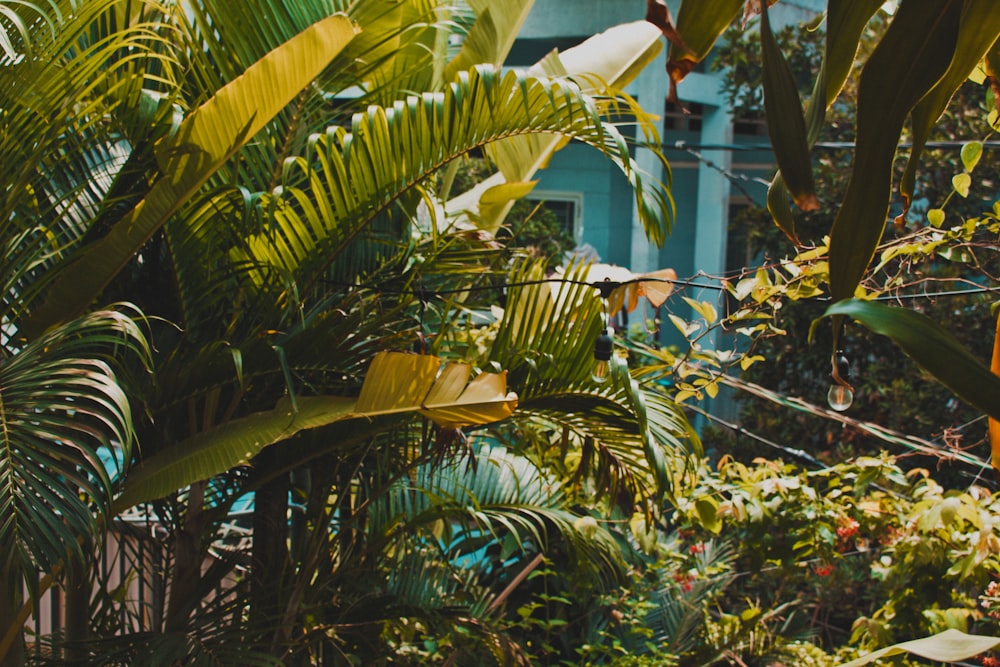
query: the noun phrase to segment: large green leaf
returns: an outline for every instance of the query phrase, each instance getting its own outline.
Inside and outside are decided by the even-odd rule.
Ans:
[[[117,511],[164,496],[183,487],[241,465],[247,465],[265,447],[284,441],[303,431],[320,428],[347,419],[372,419],[383,416],[418,412],[443,427],[452,428],[498,421],[510,416],[517,404],[517,396],[506,391],[505,374],[482,373],[470,382],[471,366],[455,363],[443,365],[439,357],[397,352],[381,352],[372,361],[359,397],[322,396],[283,398],[274,409],[231,420],[194,436],[142,462],[128,476],[124,492],[114,501]]]
[[[859,88],[857,135],[853,169],[844,198],[831,230],[830,253],[830,277],[832,297],[836,300],[851,297],[869,264],[883,233],[891,197],[892,163],[904,122],[913,106],[935,86],[947,69],[956,46],[963,3],[959,0],[929,0],[902,3],[886,33],[864,67]]]
[[[845,663],[840,667],[861,667],[875,662],[881,658],[904,654],[912,654],[932,661],[953,663],[969,659],[986,652],[1000,645],[1000,638],[968,634],[955,629],[949,629],[941,633],[915,640],[900,643],[875,651],[855,660]]]
[[[81,257],[62,271],[51,288],[48,298],[25,326],[26,331],[38,331],[86,309],[114,276],[120,271],[136,252],[205,182],[239,147],[251,139],[262,126],[308,84],[354,36],[355,28],[347,17],[335,15],[318,22],[270,53],[225,87],[185,119],[174,138],[160,147],[157,153],[161,163],[161,175],[145,199],[120,221],[99,241],[86,248]]]
[[[956,90],[966,81],[970,73],[981,61],[1000,35],[1000,12],[993,0],[965,0],[956,48],[948,70],[938,83],[912,110],[912,149],[899,187],[905,203],[904,211],[896,219],[900,222],[904,221],[913,193],[918,163],[924,146],[936,122],[946,108]]]
[[[303,430],[321,427],[347,417],[356,402],[352,398],[328,397],[298,397],[294,406],[289,398],[282,399],[274,410],[254,414],[227,422],[207,431],[198,434],[136,465],[128,475],[123,492],[115,499],[114,508],[117,513],[137,504],[160,498],[197,481],[205,479],[240,465],[245,465],[265,447],[287,439]]]
[[[770,26],[769,12],[764,4],[762,11],[761,32],[764,100],[768,129],[776,160],[781,171],[783,182],[799,208],[805,211],[814,211],[820,207],[815,191],[807,129],[795,77],[776,40]]]
[[[806,127],[808,146],[812,146],[818,138],[825,119],[826,110],[837,98],[853,66],[861,35],[871,17],[884,2],[880,0],[849,1],[845,0],[830,0],[827,11],[826,24],[826,43],[822,65],[807,106]],[[767,207],[775,223],[794,243],[798,244],[795,219],[788,201],[790,194],[780,171],[775,174],[767,193]]]
[[[994,418],[1000,418],[1000,378],[993,373],[938,323],[913,310],[891,307],[869,301],[849,299],[834,304],[827,309],[824,316],[846,316],[854,318],[875,332],[889,337],[909,356],[962,399]]]
[[[861,36],[872,15],[885,3],[880,0],[829,0],[826,21],[826,40],[822,73],[824,106],[829,107],[839,95],[853,67]]]

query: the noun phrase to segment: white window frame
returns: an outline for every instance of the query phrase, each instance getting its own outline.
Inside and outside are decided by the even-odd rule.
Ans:
[[[574,240],[577,244],[581,243],[583,232],[583,217],[584,193],[576,191],[550,190],[533,190],[524,198],[530,202],[572,202],[574,205],[573,210],[572,233]]]

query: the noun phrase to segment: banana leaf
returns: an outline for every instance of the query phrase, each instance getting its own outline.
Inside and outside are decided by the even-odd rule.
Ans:
[[[470,382],[471,368],[467,364],[444,363],[438,357],[397,352],[381,352],[374,359],[357,398],[333,396],[282,398],[273,410],[251,414],[195,435],[135,466],[126,479],[124,490],[114,502],[117,513],[140,503],[156,499],[196,482],[241,465],[247,465],[263,448],[282,442],[303,431],[324,427],[340,421],[418,412],[443,427],[450,428],[494,422],[510,416],[517,405],[517,395],[506,391],[505,374],[482,373]]]

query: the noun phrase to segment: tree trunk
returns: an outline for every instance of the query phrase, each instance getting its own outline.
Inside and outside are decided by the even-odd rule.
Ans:
[[[88,663],[88,652],[83,644],[89,637],[91,587],[87,567],[82,566],[70,568],[67,572],[64,589],[65,595],[65,642],[64,657],[67,665],[85,667]]]
[[[289,480],[287,475],[281,474],[263,484],[256,490],[253,519],[253,553],[251,575],[251,605],[250,614],[251,626],[260,633],[262,650],[273,651],[272,642],[281,635],[278,625],[282,616],[281,600],[288,569],[289,554],[287,544],[289,529],[287,516],[288,506]],[[276,457],[277,448],[264,449],[256,458],[255,464],[263,477],[280,465]]]
[[[185,631],[190,613],[196,603],[195,597],[199,588],[203,557],[201,542],[205,518],[203,505],[204,499],[205,482],[198,482],[191,486],[188,503],[182,526],[176,533],[174,541],[174,558],[173,571],[169,584],[169,596],[164,628],[168,632]]]
[[[2,643],[0,643],[0,667],[23,667],[26,663],[26,658],[23,627],[17,627],[19,623],[18,615],[21,605],[21,578],[13,574],[8,566],[0,569],[0,642],[4,642],[11,634],[12,641],[9,647],[5,651]]]

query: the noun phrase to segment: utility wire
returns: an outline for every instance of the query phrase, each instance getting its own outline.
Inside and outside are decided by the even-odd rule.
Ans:
[[[772,145],[767,142],[761,142],[741,144],[731,143],[702,144],[698,143],[688,143],[682,139],[671,144],[663,144],[662,149],[669,150],[673,149],[686,151],[695,150],[720,150],[738,152],[773,151]],[[817,142],[813,148],[824,150],[853,150],[857,147],[855,142]],[[956,141],[928,141],[923,147],[929,149],[938,149],[959,150],[967,143]],[[994,140],[980,142],[984,148],[993,150],[1000,149],[1000,141]],[[909,143],[899,143],[898,148],[908,149],[914,147]]]
[[[694,282],[699,277],[718,280],[725,280],[700,273],[687,279],[675,279],[637,276],[631,279],[619,281],[606,280],[596,281],[587,281],[555,276],[546,278],[522,281],[506,282],[488,285],[441,289],[394,289],[375,284],[353,283],[333,281],[324,281],[329,285],[347,288],[365,289],[390,294],[415,296],[424,301],[452,294],[479,292],[547,284],[565,284],[589,286],[603,293],[612,291],[617,288],[633,284],[646,283],[668,283],[682,289],[686,287],[723,292],[728,290],[725,285],[700,282]],[[872,300],[887,301],[924,299],[1000,292],[1000,287],[983,286],[958,290],[949,290],[877,296]],[[830,301],[829,297],[815,297],[819,301]]]

